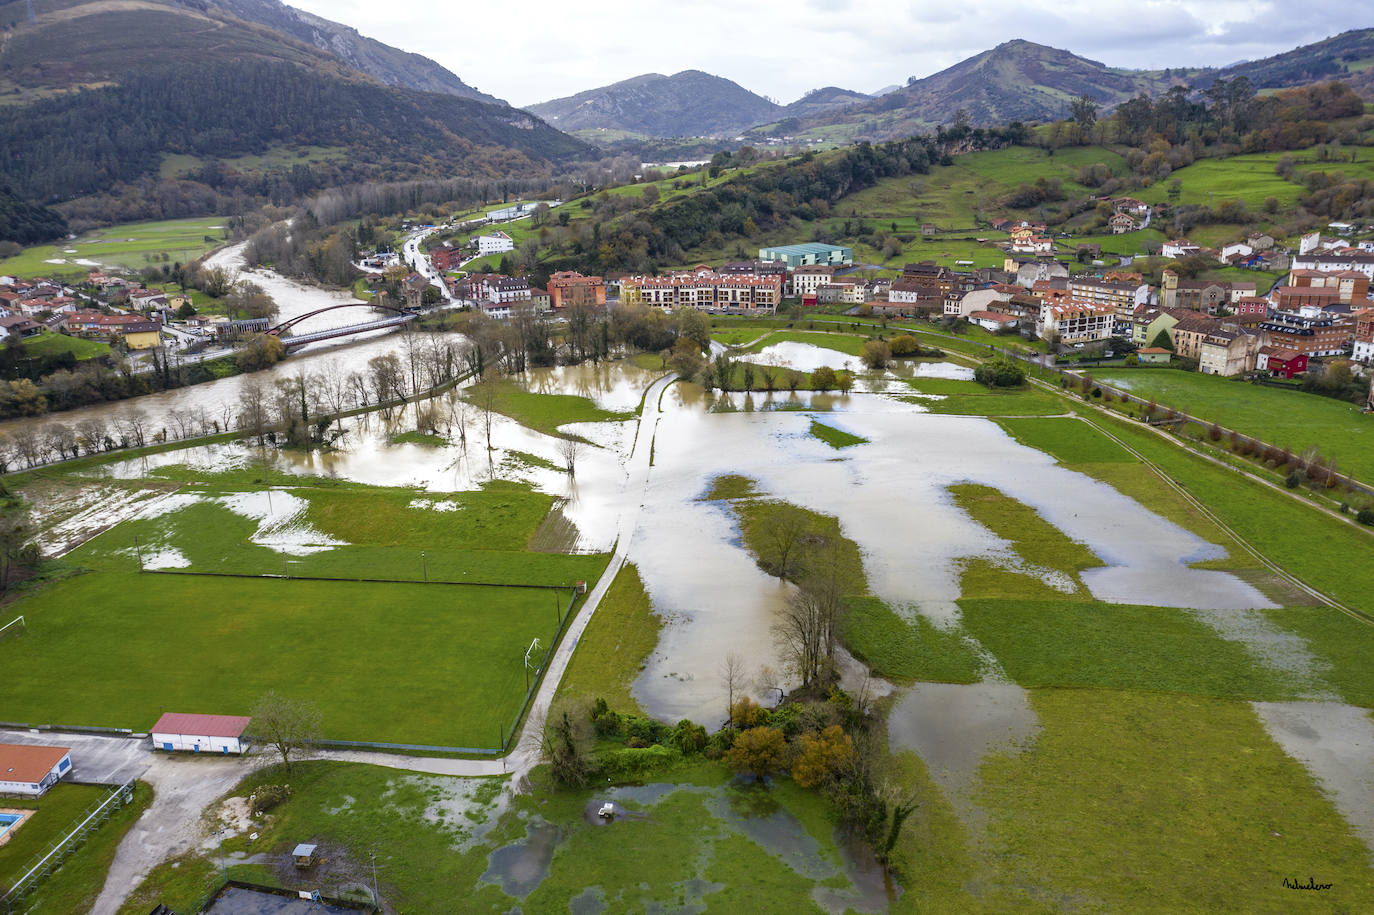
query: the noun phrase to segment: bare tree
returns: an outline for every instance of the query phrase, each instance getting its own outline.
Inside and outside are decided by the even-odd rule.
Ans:
[[[77,438],[72,429],[63,423],[50,423],[43,431],[44,442],[46,449],[50,452],[55,452],[59,460],[72,456],[76,456],[77,446]]]
[[[477,383],[472,386],[472,400],[479,410],[488,452],[492,450],[491,434],[500,394],[498,374],[494,368],[488,368]]]
[[[261,441],[267,432],[270,421],[269,417],[266,388],[260,380],[253,378],[245,382],[240,389],[238,420],[238,427],[248,435]]]
[[[16,457],[21,458],[27,467],[32,467],[41,461],[43,449],[42,441],[36,430],[31,425],[25,425],[17,428],[11,433],[10,440],[11,446]]]
[[[720,681],[727,693],[727,724],[733,724],[733,718],[736,693],[742,691],[746,679],[744,658],[736,652],[729,652],[721,663],[719,670]]]
[[[581,444],[581,440],[574,436],[568,436],[560,440],[559,451],[564,460],[566,471],[569,476],[575,476],[575,467]]]
[[[148,432],[148,421],[146,416],[141,410],[134,408],[123,413],[118,420],[121,431],[126,437],[129,444],[135,447],[141,447],[146,444]]]
[[[261,742],[276,752],[289,775],[291,771],[293,759],[297,758],[311,742],[319,738],[321,731],[321,716],[317,707],[309,701],[284,697],[270,690],[259,699],[252,712],[248,736],[256,742]]]

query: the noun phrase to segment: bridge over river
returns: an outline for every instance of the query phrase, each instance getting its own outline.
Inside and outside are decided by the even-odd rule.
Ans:
[[[414,320],[419,316],[416,312],[368,303],[348,303],[315,310],[300,315],[266,330],[265,333],[278,336],[288,350],[316,342],[400,326]],[[324,313],[345,308],[361,308],[391,312],[385,317],[349,325],[329,327],[314,332],[285,334],[297,324]]]

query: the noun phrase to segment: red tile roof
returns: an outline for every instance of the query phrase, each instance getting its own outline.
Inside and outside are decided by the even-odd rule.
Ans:
[[[39,783],[71,750],[67,747],[0,744],[0,781],[17,782],[32,784]]]
[[[242,735],[252,719],[246,716],[232,716],[201,714],[164,713],[152,729],[152,733],[176,734],[215,737],[238,737]]]

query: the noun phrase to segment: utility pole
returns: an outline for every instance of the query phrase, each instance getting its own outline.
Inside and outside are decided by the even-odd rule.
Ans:
[[[424,581],[428,584],[427,567],[427,561],[425,551],[422,550],[421,552],[423,576],[424,576]]]

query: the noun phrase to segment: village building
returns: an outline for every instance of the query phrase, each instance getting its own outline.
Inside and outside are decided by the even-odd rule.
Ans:
[[[1354,321],[1352,351],[1352,359],[1366,365],[1374,364],[1374,309],[1366,309],[1355,313],[1352,317]]]
[[[847,266],[853,263],[853,248],[817,243],[803,243],[759,249],[758,258],[762,261],[780,261],[794,271],[797,267],[820,264],[835,266]]]
[[[1109,339],[1112,334],[1115,312],[1111,306],[1082,302],[1067,302],[1059,304],[1047,299],[1042,305],[1036,330],[1041,339],[1057,337],[1062,344],[1073,346]]]
[[[971,312],[967,316],[967,320],[991,332],[997,332],[1005,329],[1018,327],[1019,318],[1013,315],[983,310]]]
[[[740,313],[774,313],[782,298],[782,277],[776,274],[760,276],[748,275],[724,276],[703,265],[692,271],[657,277],[627,277],[622,282],[621,301],[627,304],[643,304],[668,310],[685,307],[709,311],[724,311]],[[840,291],[838,287],[827,285],[817,290],[834,290],[836,302]]]
[[[591,307],[604,307],[606,303],[606,284],[601,276],[588,276],[572,271],[561,271],[553,274],[548,281],[547,286],[550,307],[556,311],[576,306]]]
[[[44,794],[65,775],[72,770],[70,748],[58,746],[0,744],[0,793],[30,797],[38,797]]]
[[[1227,377],[1242,374],[1253,369],[1256,352],[1259,348],[1260,335],[1239,328],[1223,326],[1212,331],[1204,337],[1199,348],[1199,372]]]
[[[153,748],[170,752],[185,751],[197,753],[242,754],[247,744],[244,735],[251,721],[251,717],[202,714],[168,713],[162,715],[151,730]]]
[[[1348,319],[1339,320],[1323,314],[1318,309],[1308,306],[1296,312],[1276,311],[1257,326],[1268,335],[1268,343],[1289,349],[1308,356],[1332,356],[1344,354],[1349,344],[1353,323]]]
[[[1162,274],[1162,283],[1159,294],[1161,307],[1167,309],[1184,308],[1215,315],[1231,298],[1231,285],[1223,282],[1181,280],[1174,270],[1165,270]],[[1253,293],[1253,284],[1249,290]]]
[[[805,265],[797,268],[792,272],[791,279],[792,295],[797,298],[805,299],[809,297],[814,298],[820,286],[829,284],[834,275],[835,267],[827,265]]]
[[[1308,361],[1307,355],[1290,349],[1266,344],[1258,349],[1256,356],[1255,370],[1268,373],[1272,377],[1282,377],[1288,379],[1307,371]]]
[[[484,256],[512,251],[514,247],[514,241],[507,233],[498,231],[477,237],[477,248],[479,256]]]

